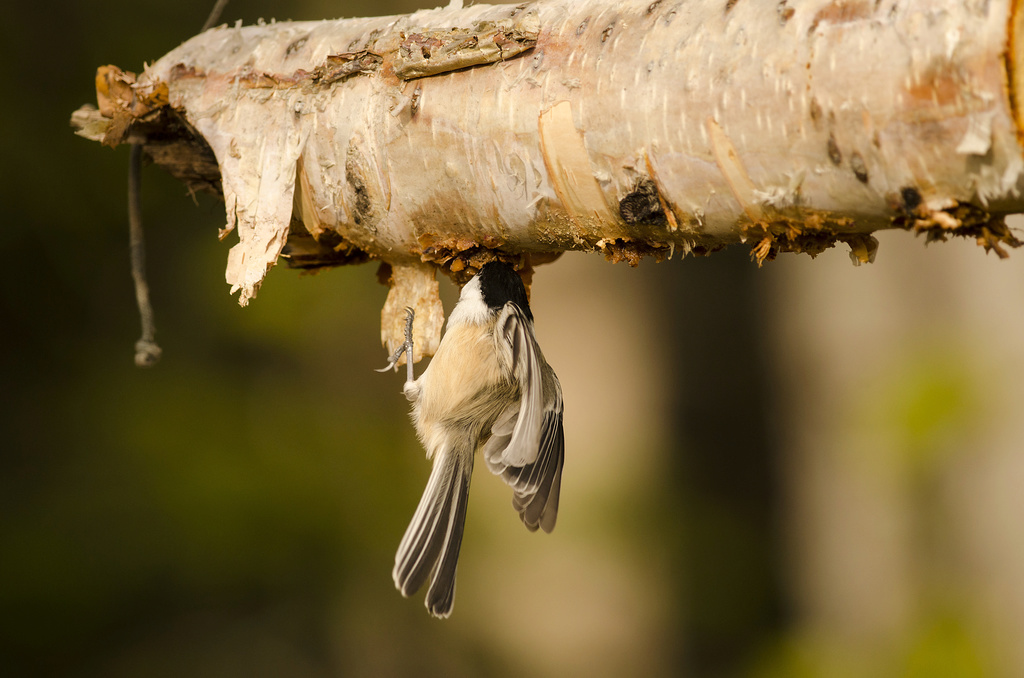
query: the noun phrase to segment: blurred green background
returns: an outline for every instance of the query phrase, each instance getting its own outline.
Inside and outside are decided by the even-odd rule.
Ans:
[[[9,93],[0,112],[4,166],[0,283],[0,672],[16,676],[621,676],[1024,676],[1024,577],[1022,426],[1022,254],[1001,263],[967,242],[928,247],[904,233],[884,234],[877,264],[856,269],[835,249],[814,261],[789,255],[758,270],[739,247],[709,258],[629,268],[574,254],[538,271],[533,294],[540,340],[565,389],[567,457],[559,528],[549,537],[522,530],[502,483],[477,472],[454,616],[443,623],[427,617],[420,597],[404,601],[391,583],[392,557],[429,473],[395,375],[380,375],[379,310],[386,294],[370,264],[306,276],[277,267],[250,308],[240,309],[222,279],[228,244],[216,241],[224,206],[147,167],[143,184],[149,274],[163,361],[151,371],[134,368],[131,351],[139,329],[129,271],[125,198],[127,148],[110,150],[71,134],[70,112],[94,99],[94,68],[108,62],[136,72],[199,30],[213,1],[16,3],[6,8]],[[223,20],[316,19],[412,11],[416,3],[231,0]]]

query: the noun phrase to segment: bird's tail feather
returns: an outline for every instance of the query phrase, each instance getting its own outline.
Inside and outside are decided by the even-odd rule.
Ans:
[[[464,528],[473,460],[472,453],[446,447],[434,454],[434,464],[427,486],[397,551],[393,576],[396,586],[403,595],[408,597],[417,591],[432,574],[432,581],[426,596],[426,606],[431,614],[438,617],[448,617],[453,606],[456,567]]]

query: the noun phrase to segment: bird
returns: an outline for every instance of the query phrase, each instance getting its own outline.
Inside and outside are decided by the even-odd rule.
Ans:
[[[512,266],[498,260],[487,263],[464,285],[436,353],[419,378],[414,378],[412,362],[414,312],[407,308],[406,339],[381,372],[395,367],[402,354],[407,352],[407,378],[402,392],[412,404],[411,416],[419,438],[433,464],[427,485],[396,553],[392,579],[405,598],[414,594],[430,579],[424,602],[431,616],[447,619],[453,608],[456,571],[467,511],[470,485],[475,456],[479,451],[488,469],[512,487],[512,504],[528,531],[552,532],[557,518],[564,451],[562,385],[546,360],[535,337],[534,320],[522,280]]]

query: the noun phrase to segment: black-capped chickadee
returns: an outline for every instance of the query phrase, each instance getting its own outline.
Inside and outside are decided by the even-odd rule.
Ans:
[[[466,516],[469,489],[475,454],[480,449],[487,467],[514,489],[513,505],[528,530],[551,532],[556,522],[564,452],[562,391],[556,375],[545,360],[534,334],[533,318],[521,278],[509,265],[497,261],[486,264],[463,288],[459,300],[448,319],[446,332],[431,362],[418,379],[413,379],[411,328],[414,316],[409,309],[405,343],[394,355],[387,369],[393,367],[403,352],[408,352],[408,376],[403,392],[413,404],[412,419],[433,466],[425,491],[397,551],[393,576],[397,588],[407,598],[432,578],[424,603],[432,616],[449,617],[453,605],[456,569]]]

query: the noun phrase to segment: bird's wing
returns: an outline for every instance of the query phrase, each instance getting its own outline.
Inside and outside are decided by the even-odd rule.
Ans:
[[[520,390],[520,400],[500,414],[483,449],[484,459],[489,469],[504,479],[514,490],[513,504],[524,523],[532,531],[539,527],[549,532],[553,529],[557,512],[561,472],[564,457],[563,406],[561,390],[557,377],[546,363],[533,335],[530,321],[516,304],[507,303],[500,314],[494,332],[499,351],[510,359],[510,371]]]

